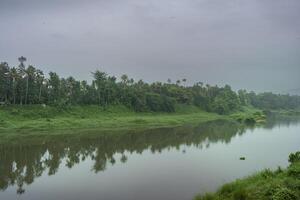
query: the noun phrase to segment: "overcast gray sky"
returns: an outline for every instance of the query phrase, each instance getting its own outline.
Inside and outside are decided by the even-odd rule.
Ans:
[[[125,73],[136,79],[141,78],[147,81],[166,81],[169,77],[173,80],[187,78],[190,83],[198,81],[219,85],[230,84],[234,89],[241,88],[258,91],[272,91],[281,92],[300,87],[300,0],[92,0],[88,1],[74,0],[0,0],[0,61],[5,61],[12,65],[17,65],[17,57],[22,55],[28,58],[28,64],[32,64],[46,72],[54,71],[63,76],[72,75],[77,78],[91,80],[90,72],[99,69],[111,74],[118,76]]]

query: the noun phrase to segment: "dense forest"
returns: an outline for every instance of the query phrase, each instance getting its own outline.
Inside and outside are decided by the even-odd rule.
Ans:
[[[300,106],[300,96],[283,95],[270,93],[271,92],[258,94],[244,90],[234,91],[227,85],[223,87],[213,86],[199,82],[191,86],[185,86],[186,79],[178,80],[173,83],[170,79],[165,83],[159,82],[147,83],[142,80],[136,81],[130,78],[126,75],[122,75],[119,81],[115,76],[110,76],[104,72],[98,70],[92,73],[93,79],[90,85],[87,81],[78,81],[74,77],[62,78],[55,72],[51,72],[47,76],[40,70],[31,65],[25,66],[26,58],[21,56],[19,59],[20,64],[16,67],[11,67],[5,62],[0,63],[0,103],[10,105],[44,104],[63,107],[69,105],[98,105],[105,108],[110,105],[121,104],[131,108],[136,111],[141,112],[145,111],[164,112],[171,112],[175,111],[175,104],[186,104],[195,105],[209,112],[216,112],[220,114],[225,114],[233,110],[238,110],[241,106],[250,105],[262,109],[294,109]]]

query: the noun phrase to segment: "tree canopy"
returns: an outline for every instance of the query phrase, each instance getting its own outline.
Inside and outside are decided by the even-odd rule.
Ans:
[[[233,91],[230,86],[226,85],[224,87],[204,85],[201,81],[191,86],[185,84],[187,80],[184,78],[173,83],[170,78],[166,83],[159,82],[147,83],[142,80],[136,81],[130,78],[126,75],[122,75],[120,80],[103,72],[98,70],[92,73],[93,80],[90,84],[86,81],[77,80],[73,77],[61,78],[56,72],[50,72],[46,77],[42,71],[31,65],[26,66],[26,58],[22,56],[18,59],[20,63],[18,67],[11,67],[5,62],[0,63],[0,102],[7,104],[18,104],[22,105],[31,104],[44,104],[56,106],[75,105],[98,105],[105,108],[110,105],[121,104],[131,108],[136,111],[171,112],[175,111],[175,104],[191,104],[200,107],[204,110],[221,114],[225,114],[238,109],[242,106],[249,105],[262,109],[294,109],[300,106],[300,97],[287,95],[274,94],[269,92],[257,94],[253,92],[248,92],[245,90]]]

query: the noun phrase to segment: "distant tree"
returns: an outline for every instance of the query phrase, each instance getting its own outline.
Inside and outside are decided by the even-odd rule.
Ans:
[[[29,85],[30,85],[32,90],[34,89],[35,85],[34,85],[36,80],[36,76],[35,78],[36,73],[36,69],[32,66],[30,66],[32,65],[28,66],[28,68],[24,70],[26,78],[26,85],[25,102],[25,106],[28,102],[28,99],[29,87],[30,89]],[[33,93],[31,97],[32,99],[30,100],[33,100],[34,90]]]
[[[14,67],[12,68],[11,69],[9,75],[12,82],[12,84],[11,88],[12,92],[11,91],[13,98],[13,104],[16,104],[17,87],[17,85],[18,81],[22,78],[19,75],[19,74],[16,68]]]
[[[41,70],[37,69],[36,72],[36,77],[39,90],[38,97],[38,102],[41,103],[42,90],[44,82],[44,74]]]
[[[24,63],[26,60],[26,58],[22,56],[18,58],[18,59],[20,63],[18,67],[18,73],[20,78],[18,86],[19,98],[21,106],[23,104],[23,100],[24,96],[25,96],[24,91],[26,91],[27,83],[26,85],[25,76],[26,72],[24,71],[26,71]],[[25,84],[25,88],[24,86]]]
[[[49,76],[45,77],[44,73],[40,70],[31,65],[26,68],[25,64],[26,58],[22,56],[18,59],[20,63],[17,67],[11,67],[5,62],[0,63],[0,102],[4,102],[12,104],[20,103],[21,104],[36,104],[47,103],[64,109],[65,105],[99,105],[105,108],[109,105],[114,104],[121,104],[130,108],[138,112],[144,111],[163,112],[174,112],[176,104],[194,105],[204,110],[221,114],[226,114],[238,109],[242,106],[250,105],[264,110],[275,109],[295,109],[300,107],[300,96],[281,95],[268,92],[258,94],[244,90],[233,91],[229,85],[225,85],[224,87],[205,85],[200,81],[191,86],[186,86],[187,79],[177,80],[176,84],[172,84],[169,78],[166,83],[160,82],[147,83],[142,80],[136,82],[131,78],[126,75],[122,75],[120,82],[113,76],[109,76],[104,72],[98,70],[93,73],[93,80],[90,85],[87,81],[79,81],[71,76],[67,78],[61,78],[54,72],[50,72]]]
[[[56,73],[52,72],[50,72],[49,75],[48,87],[49,91],[48,93],[49,95],[48,101],[53,104],[53,103],[55,104],[57,103],[60,98],[61,100],[60,91],[60,83],[61,81],[59,77]]]
[[[103,92],[104,89],[105,91],[105,82],[107,78],[107,74],[104,72],[102,72],[98,70],[97,71],[93,73],[94,80],[97,88],[98,96],[98,102],[101,107],[103,105],[102,101],[101,96]]]
[[[0,62],[0,102],[3,101],[8,102],[8,98],[10,90],[10,82],[9,75],[10,69],[7,63],[6,62],[2,62],[1,64]]]
[[[25,68],[24,62],[28,61],[27,60],[26,57],[21,56],[21,57],[18,58],[18,60],[20,63],[20,67]]]

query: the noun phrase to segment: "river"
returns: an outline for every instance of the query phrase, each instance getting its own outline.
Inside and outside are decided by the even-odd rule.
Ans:
[[[286,167],[289,153],[300,150],[300,124],[298,120],[271,120],[265,126],[246,127],[223,121],[210,122],[201,124],[197,126],[185,126],[174,128],[165,128],[142,131],[128,131],[120,133],[99,134],[95,131],[73,135],[64,135],[36,137],[1,143],[0,148],[0,200],[13,200],[17,199],[24,200],[78,200],[82,199],[91,200],[101,199],[108,200],[133,200],[137,199],[148,200],[191,200],[197,193],[213,192],[223,184],[236,179],[241,178],[266,168],[275,169],[279,166]],[[240,160],[240,157],[245,157],[245,160]]]

